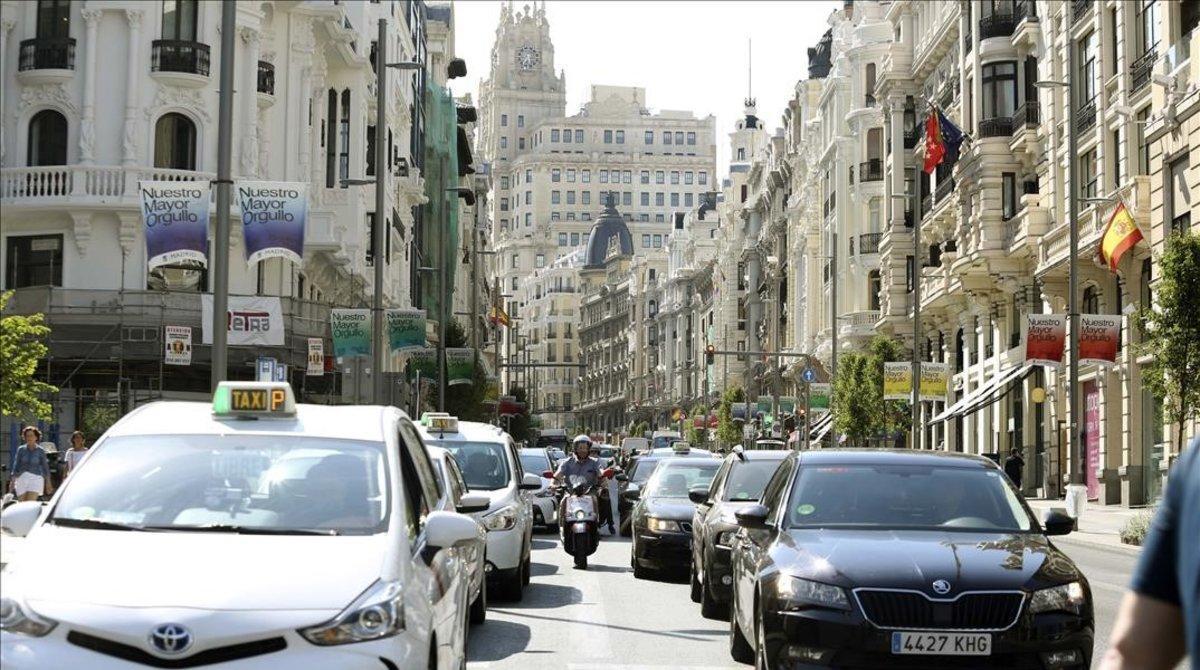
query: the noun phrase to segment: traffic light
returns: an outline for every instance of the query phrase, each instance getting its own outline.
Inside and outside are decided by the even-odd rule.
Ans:
[[[710,344],[706,346],[705,351],[706,365],[713,365],[715,356],[715,349],[714,345]]]

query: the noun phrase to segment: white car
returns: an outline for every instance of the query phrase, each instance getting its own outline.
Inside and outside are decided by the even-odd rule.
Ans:
[[[487,496],[470,493],[456,462],[449,452],[444,449],[432,446],[427,448],[444,490],[444,502],[445,508],[467,514],[485,511],[491,502]],[[486,532],[481,523],[477,522],[480,533],[478,542],[465,548],[465,559],[469,567],[470,581],[469,597],[470,601],[470,623],[481,624],[486,620],[487,597],[485,573]]]
[[[487,510],[473,515],[487,530],[487,573],[490,593],[511,601],[521,600],[531,572],[532,515],[529,492],[541,490],[541,477],[524,473],[512,438],[499,428],[485,423],[459,421],[450,415],[429,413],[423,416],[418,428],[426,444],[444,448],[451,453],[459,466],[470,492],[488,495],[490,502]]]
[[[0,651],[6,669],[188,667],[227,662],[243,669],[292,668],[464,668],[469,579],[461,548],[481,540],[478,525],[466,515],[436,509],[443,494],[428,455],[408,418],[395,407],[297,405],[287,383],[223,382],[211,403],[157,401],[125,415],[99,439],[86,459],[46,505],[18,502],[0,516],[4,533],[25,538],[21,552],[6,566],[0,590]],[[83,559],[80,569],[64,569],[64,557]]]
[[[541,482],[541,488],[537,491],[533,492],[531,497],[534,526],[556,529],[558,524],[557,511],[557,500],[552,489],[554,468],[545,450],[537,448],[519,449],[519,455],[524,471],[531,474],[539,474]]]

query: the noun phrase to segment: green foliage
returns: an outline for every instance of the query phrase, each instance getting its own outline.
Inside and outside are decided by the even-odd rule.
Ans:
[[[477,359],[471,384],[458,384],[446,387],[446,396],[445,411],[465,421],[488,422],[495,418],[493,408],[484,404],[487,387],[487,381],[482,362]],[[457,320],[452,319],[446,325],[446,347],[453,348],[470,346],[464,328]]]
[[[1133,545],[1141,546],[1143,543],[1151,525],[1155,510],[1152,509],[1148,511],[1141,511],[1126,521],[1126,522],[1119,532],[1119,536],[1122,543]]]
[[[116,402],[95,402],[90,404],[84,409],[82,417],[82,431],[93,440],[97,439],[120,418],[120,410]]]
[[[853,444],[860,444],[866,438],[897,430],[909,430],[911,413],[909,403],[902,401],[884,401],[883,396],[883,371],[885,362],[904,360],[905,353],[900,343],[883,335],[877,335],[871,342],[866,352],[850,352],[840,357],[833,389],[832,408],[835,434],[846,434]]]
[[[48,350],[45,340],[51,331],[44,323],[44,317],[41,313],[30,315],[9,315],[0,317],[0,414],[24,420],[44,419],[49,421],[52,417],[52,407],[44,398],[59,391],[56,387],[34,378],[39,360],[46,357]],[[0,312],[5,308],[13,292],[0,293]]]
[[[1184,427],[1187,420],[1195,418],[1200,407],[1200,308],[1200,280],[1200,237],[1190,233],[1180,233],[1168,237],[1158,266],[1159,278],[1154,287],[1154,306],[1137,314],[1143,337],[1138,352],[1150,356],[1150,362],[1143,367],[1143,381],[1152,393],[1163,400],[1164,413],[1168,419],[1176,424],[1176,451],[1182,451]]]
[[[644,421],[640,421],[634,425],[631,435],[635,437],[642,437],[645,432],[649,430],[648,424]]]
[[[742,438],[741,424],[732,421],[731,404],[745,402],[745,392],[740,386],[731,386],[725,390],[722,396],[718,410],[718,416],[717,439],[722,443],[728,445],[740,444]]]

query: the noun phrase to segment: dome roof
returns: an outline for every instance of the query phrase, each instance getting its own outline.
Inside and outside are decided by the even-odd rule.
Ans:
[[[633,243],[631,234],[622,216],[615,208],[616,201],[613,192],[608,192],[603,195],[604,210],[597,219],[591,230],[584,261],[584,268],[602,267],[605,263],[612,238],[616,238],[620,248],[620,255],[633,255]]]

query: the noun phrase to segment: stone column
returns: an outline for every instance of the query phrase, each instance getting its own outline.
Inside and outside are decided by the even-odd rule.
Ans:
[[[103,10],[88,8],[81,10],[81,15],[85,22],[84,88],[79,138],[80,164],[90,164],[94,163],[95,131],[95,101],[98,25]]]
[[[129,57],[127,63],[127,78],[126,101],[122,147],[122,164],[129,166],[136,165],[138,158],[138,132],[137,113],[139,106],[140,60],[138,56],[144,47],[140,37],[143,12],[138,10],[125,9],[125,15],[129,28]]]
[[[241,176],[258,176],[257,88],[257,74],[260,46],[260,31],[247,27],[240,27],[239,34],[244,45],[242,83],[240,90],[242,138],[241,137],[240,168]]]
[[[8,34],[16,25],[15,19],[5,18],[0,21],[0,73],[7,72],[5,55],[9,46]],[[0,122],[0,165],[4,164],[4,160],[6,157],[6,144],[4,136],[4,124]]]
[[[888,99],[888,116],[890,129],[891,155],[892,166],[890,195],[910,195],[905,192],[905,181],[907,162],[907,156],[904,147],[904,135],[905,131],[903,119],[905,101],[903,96],[895,96]],[[904,214],[907,203],[894,199],[890,199],[891,215],[891,227],[893,231],[901,231],[904,227]]]

